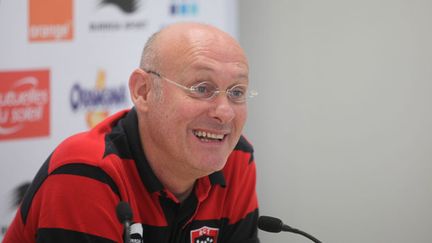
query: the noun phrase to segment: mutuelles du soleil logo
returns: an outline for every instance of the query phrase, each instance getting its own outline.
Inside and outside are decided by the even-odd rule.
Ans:
[[[82,84],[76,83],[73,86],[70,92],[70,104],[73,112],[84,111],[86,115],[85,119],[88,127],[91,128],[110,115],[110,109],[123,107],[127,105],[127,90],[125,85],[121,85],[113,87],[107,87],[106,82],[106,74],[104,70],[99,70],[97,75],[95,87],[91,88],[84,87]]]
[[[48,136],[50,131],[50,70],[23,70],[21,71],[6,71],[0,72],[0,140],[18,139],[34,137],[41,137]]]

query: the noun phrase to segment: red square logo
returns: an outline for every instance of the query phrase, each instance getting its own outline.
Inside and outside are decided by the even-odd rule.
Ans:
[[[218,234],[219,230],[218,228],[213,228],[205,226],[198,229],[194,230],[191,231],[191,243],[217,243]]]
[[[0,72],[0,140],[46,136],[49,136],[50,126],[50,88],[49,81],[50,75],[49,70],[34,70],[32,71],[20,71]]]
[[[30,42],[47,41],[70,40],[73,38],[73,0],[29,0],[29,16],[28,37]]]

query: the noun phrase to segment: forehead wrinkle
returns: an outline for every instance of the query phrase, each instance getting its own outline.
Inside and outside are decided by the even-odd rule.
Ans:
[[[200,63],[196,62],[189,66],[192,71],[207,73],[209,73],[212,75],[216,74],[217,76],[220,75],[225,76],[226,74],[230,76],[225,78],[227,78],[237,80],[248,80],[248,71],[242,67],[244,65],[237,65],[237,63],[233,63],[232,66],[230,62],[225,65],[230,65],[230,67],[228,68],[215,65],[201,64],[203,63]],[[229,71],[234,70],[234,73]]]
[[[183,61],[179,63],[182,65],[180,75],[184,74],[190,71],[207,71],[211,73],[222,74],[229,74],[236,79],[243,78],[241,79],[248,78],[249,67],[247,61],[243,56],[239,55],[233,55],[227,59],[228,56],[222,52],[215,51],[211,48],[207,48],[204,46],[189,46],[185,52],[186,53],[183,57]]]
[[[239,83],[244,83],[248,84],[249,83],[247,70],[240,68],[236,67],[236,62],[232,66],[229,62],[223,66],[218,65],[212,65],[209,62],[205,63],[198,61],[196,61],[186,66],[179,75],[182,77],[178,77],[187,80],[192,76],[196,78],[202,78],[207,79],[208,77],[208,81],[216,82],[216,80],[221,80],[226,81],[230,83],[228,86]],[[225,66],[230,65],[230,68]],[[193,81],[192,79],[188,81]]]
[[[221,73],[225,73],[229,70],[236,70],[232,73],[237,76],[236,78],[248,78],[248,63],[242,48],[233,38],[226,33],[212,28],[207,28],[200,25],[198,27],[192,24],[190,28],[183,28],[190,25],[185,25],[178,28],[172,28],[162,32],[160,36],[158,47],[162,58],[161,65],[164,70],[159,70],[167,75],[184,75],[189,69],[202,70]],[[218,66],[222,63],[222,67]]]
[[[245,55],[243,50],[238,44],[235,40],[214,34],[210,36],[203,35],[203,38],[197,39],[190,38],[188,47],[186,53],[189,53],[192,57],[201,55],[207,57],[214,58],[215,60],[227,63],[231,62],[234,63],[244,63],[247,68],[248,62]]]

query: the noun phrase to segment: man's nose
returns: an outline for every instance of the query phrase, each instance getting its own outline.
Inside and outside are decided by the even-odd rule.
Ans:
[[[228,123],[232,121],[235,117],[235,113],[232,102],[229,99],[225,91],[220,93],[213,99],[214,105],[212,108],[210,112],[210,116],[216,119],[222,124]]]

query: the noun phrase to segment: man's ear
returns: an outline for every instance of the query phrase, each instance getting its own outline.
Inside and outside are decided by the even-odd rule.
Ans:
[[[148,106],[149,92],[150,92],[152,83],[151,82],[150,76],[148,73],[141,69],[136,69],[131,75],[129,79],[129,88],[130,94],[132,101],[137,109],[144,112],[148,110]]]

